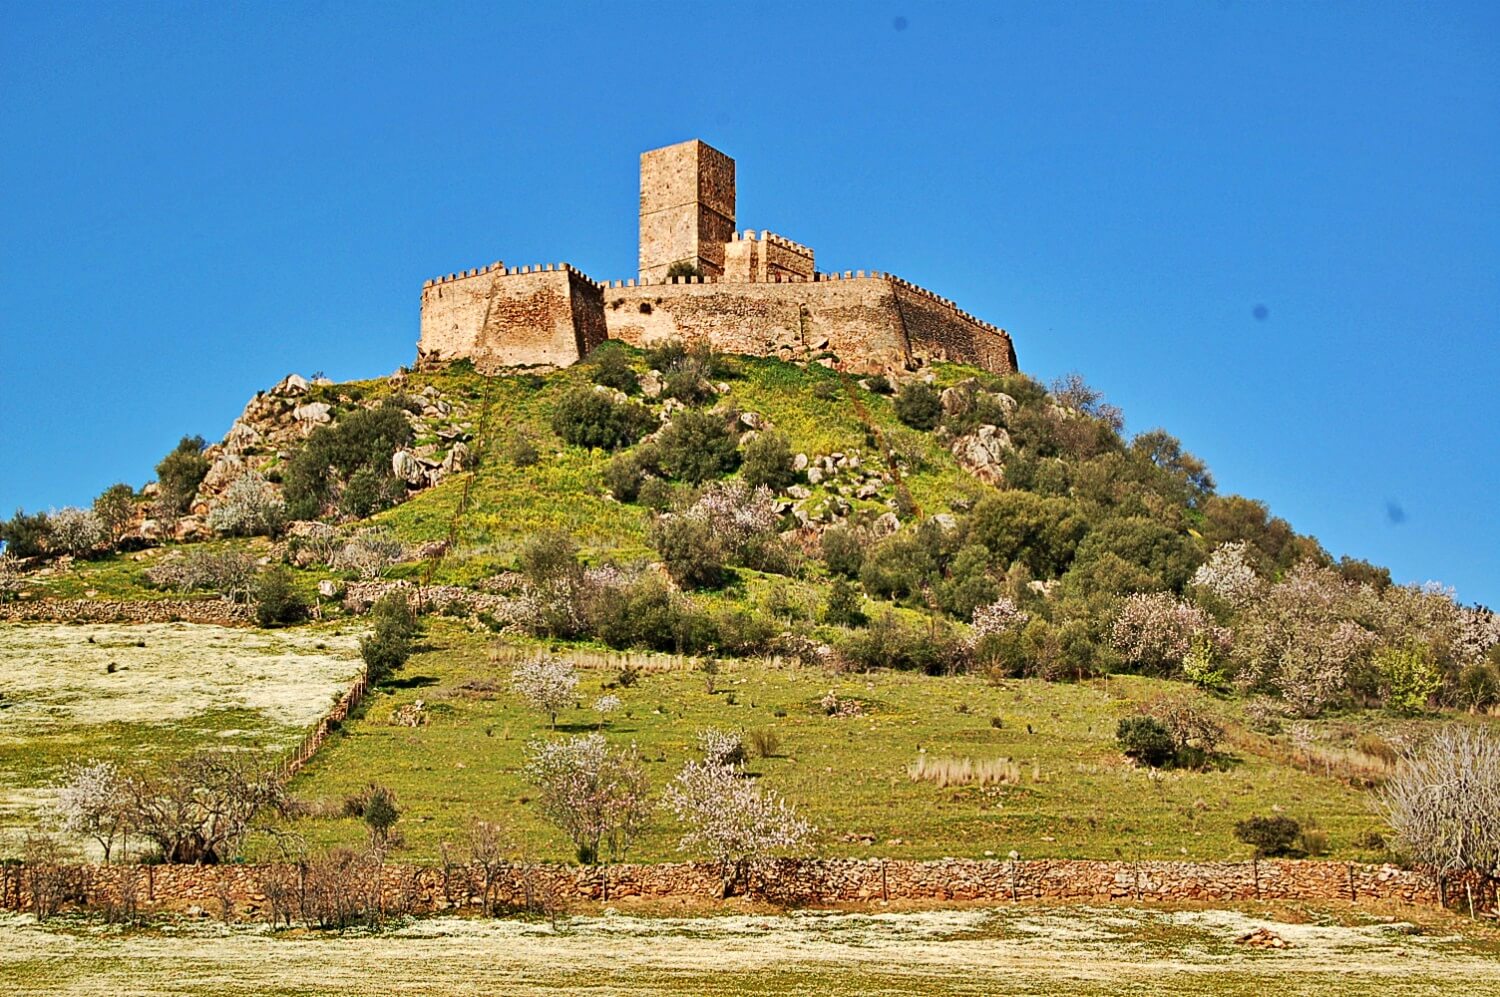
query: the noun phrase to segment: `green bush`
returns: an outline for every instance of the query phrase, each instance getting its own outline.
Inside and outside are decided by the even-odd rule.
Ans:
[[[415,404],[405,397],[392,397],[369,409],[361,409],[344,416],[332,425],[318,426],[288,462],[283,475],[283,491],[289,517],[296,519],[313,519],[325,514],[341,491],[353,484],[354,494],[340,503],[346,515],[363,516],[395,503],[405,494],[405,486],[392,474],[391,459],[395,451],[410,444],[413,434],[404,414]]]
[[[524,430],[520,430],[510,435],[505,446],[505,456],[516,467],[525,468],[533,466],[540,462],[541,455],[530,433]]]
[[[1301,856],[1301,827],[1298,821],[1284,816],[1263,817],[1256,815],[1236,823],[1234,832],[1237,839],[1254,847],[1259,857]]]
[[[603,474],[605,483],[616,500],[622,502],[633,502],[637,499],[641,486],[647,478],[646,469],[635,453],[623,453],[615,456],[606,464]]]
[[[726,579],[726,554],[721,539],[704,519],[682,515],[667,515],[658,519],[651,531],[652,542],[672,578],[684,588],[718,588]]]
[[[812,396],[819,401],[836,401],[841,398],[843,391],[837,378],[829,377],[818,380],[812,388]]]
[[[821,551],[825,565],[830,573],[852,579],[858,577],[865,558],[866,539],[861,532],[850,526],[836,525],[824,530],[821,536]]]
[[[877,374],[866,379],[866,384],[869,390],[874,393],[884,395],[888,395],[892,393],[894,389],[889,379],[884,374]]]
[[[290,573],[284,566],[274,565],[261,573],[254,583],[253,594],[256,620],[259,626],[266,627],[295,623],[307,618],[309,608],[297,591]]]
[[[591,377],[594,383],[619,390],[628,395],[637,393],[640,389],[639,378],[631,366],[626,350],[620,343],[613,341],[606,341],[592,351],[588,358],[588,362],[592,368]]]
[[[746,483],[752,487],[764,486],[780,493],[796,481],[796,473],[793,468],[793,456],[788,439],[781,433],[760,432],[745,445],[741,467],[741,472]]]
[[[663,380],[662,397],[675,399],[689,406],[700,406],[715,396],[712,384],[707,380],[698,365],[689,362],[665,374]]]
[[[839,655],[848,666],[863,670],[884,669],[919,671],[932,675],[951,674],[966,670],[973,662],[972,653],[964,637],[948,624],[933,619],[926,625],[903,624],[893,613],[887,612],[873,620],[867,628],[851,633],[836,644]]]
[[[1022,563],[1036,578],[1051,578],[1060,575],[1071,563],[1081,541],[1088,532],[1088,523],[1078,514],[1075,504],[1068,499],[1044,497],[1027,492],[1011,490],[987,496],[974,507],[966,525],[969,540],[989,548],[998,565],[1007,566],[1014,562]]]
[[[209,460],[202,454],[207,444],[201,436],[184,436],[173,450],[157,464],[158,502],[169,515],[180,515],[186,512],[198,488],[211,466]]]
[[[925,431],[934,429],[938,424],[942,414],[942,408],[939,393],[930,385],[923,381],[913,380],[903,385],[894,400],[894,410],[897,417],[904,424],[914,429]]]
[[[856,627],[863,625],[867,619],[862,609],[863,600],[858,590],[843,577],[836,577],[829,591],[823,614],[823,621],[834,626]]]
[[[22,559],[44,555],[51,528],[49,517],[44,513],[25,514],[22,509],[18,509],[9,521],[0,522],[0,540],[5,541],[7,552]]]
[[[578,446],[613,450],[635,443],[657,423],[653,415],[640,403],[628,401],[617,401],[605,392],[578,386],[561,398],[554,410],[551,423],[554,432],[566,442]]]
[[[660,465],[664,473],[673,478],[696,485],[734,470],[738,460],[737,437],[729,431],[721,415],[693,410],[678,413],[657,438]]]
[[[676,490],[672,484],[659,477],[647,477],[640,485],[637,498],[640,505],[657,512],[663,512],[671,508],[674,502]]]
[[[987,548],[976,544],[970,544],[960,549],[950,562],[947,575],[935,588],[935,597],[940,607],[959,619],[969,621],[976,608],[993,603],[1001,595],[999,586],[991,573],[991,556]]]
[[[1125,755],[1139,762],[1155,767],[1162,767],[1174,760],[1176,753],[1176,746],[1171,734],[1162,723],[1153,717],[1141,715],[1122,718],[1118,723],[1116,737]]]
[[[379,683],[406,663],[413,651],[413,640],[418,632],[418,621],[404,595],[399,592],[391,592],[376,602],[371,611],[373,631],[360,639],[360,650],[370,681]]]
[[[128,484],[118,483],[110,486],[94,500],[92,508],[107,530],[111,539],[117,539],[133,521],[136,509],[136,495],[134,489]]]
[[[675,368],[685,361],[688,354],[685,344],[680,339],[668,339],[646,349],[645,358],[648,367],[659,372],[667,372]]]
[[[673,278],[695,278],[703,276],[697,264],[689,260],[680,260],[672,263],[669,267],[666,275],[669,280]]]

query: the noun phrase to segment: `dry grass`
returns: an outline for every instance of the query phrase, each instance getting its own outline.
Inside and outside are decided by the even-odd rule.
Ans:
[[[917,759],[908,767],[908,777],[914,781],[925,781],[934,783],[941,788],[969,785],[1017,785],[1023,780],[1020,765],[1008,758],[984,759],[976,761],[968,757],[930,757],[924,753],[918,755]]]

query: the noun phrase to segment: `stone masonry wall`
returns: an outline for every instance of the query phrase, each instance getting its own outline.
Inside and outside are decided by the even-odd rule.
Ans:
[[[535,365],[569,366],[603,340],[605,333],[598,285],[567,264],[508,269],[497,264],[428,282],[422,292],[419,361],[437,361],[468,357],[482,370]]]
[[[217,598],[207,599],[176,599],[121,601],[82,599],[42,599],[0,603],[0,623],[31,622],[98,622],[155,623],[180,622],[225,625],[243,625],[253,622],[253,607]]]
[[[892,276],[859,274],[821,275],[817,281],[761,284],[711,282],[608,286],[603,289],[604,312],[610,336],[637,346],[666,339],[706,340],[723,351],[794,359],[831,351],[851,369],[865,373],[910,366],[923,359],[942,359],[972,363],[999,374],[1016,370],[1013,347],[1007,334],[965,313],[950,302]]]
[[[694,140],[642,153],[640,168],[640,210],[639,273],[642,278],[661,280],[673,262],[690,261],[706,274],[719,276],[724,270],[724,245],[732,239],[735,226],[735,160],[700,141]]]
[[[1314,861],[1277,861],[1209,863],[1060,860],[788,860],[773,862],[735,889],[777,903],[795,906],[889,901],[1010,902],[1034,901],[1193,902],[1222,903],[1262,900],[1377,902],[1435,906],[1440,902],[1439,883],[1427,873],[1394,867]],[[239,915],[264,913],[266,905],[262,884],[282,866],[79,866],[75,902],[94,908],[119,900],[123,892],[132,892],[144,909],[217,911],[226,898]],[[498,877],[493,899],[502,906],[522,903],[525,879],[545,883],[564,896],[590,900],[638,897],[714,898],[721,887],[718,867],[704,862],[585,867],[549,865],[505,867]],[[460,865],[447,870],[389,864],[381,872],[386,901],[421,914],[479,905],[480,869]],[[23,866],[0,867],[0,907],[21,909],[29,902],[29,881]],[[1476,903],[1487,909],[1495,904],[1492,888],[1476,894]],[[1463,884],[1445,883],[1449,902],[1464,895]]]

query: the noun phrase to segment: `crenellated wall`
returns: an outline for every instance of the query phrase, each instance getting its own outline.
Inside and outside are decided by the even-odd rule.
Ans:
[[[567,366],[597,346],[606,336],[599,285],[567,263],[507,268],[498,263],[429,281],[423,287],[421,302],[421,335],[417,350],[420,362],[445,361],[467,356],[482,370],[537,365]]]

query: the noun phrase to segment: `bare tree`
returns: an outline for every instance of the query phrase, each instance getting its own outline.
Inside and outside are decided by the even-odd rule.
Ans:
[[[703,850],[721,867],[722,881],[721,891],[726,897],[744,874],[779,851],[800,846],[815,830],[787,801],[745,779],[736,768],[707,761],[689,761],[665,792],[664,804],[688,826],[679,843],[680,851]]]
[[[634,745],[629,749],[609,748],[603,735],[597,733],[556,741],[534,741],[528,748],[527,777],[539,787],[541,811],[571,838],[581,862],[597,863],[602,842],[607,844],[614,859],[622,856],[649,818],[648,789],[643,766]]]
[[[261,759],[251,753],[223,750],[198,753],[155,775],[132,776],[123,782],[127,817],[132,829],[158,846],[164,862],[214,864],[232,857],[249,831],[255,817],[265,809],[281,810],[287,801],[279,780],[260,765]]]
[[[483,909],[486,915],[494,912],[494,894],[501,875],[511,863],[511,845],[508,833],[497,823],[477,819],[468,827],[467,848],[470,864],[479,869]]]
[[[1421,750],[1402,761],[1377,798],[1377,806],[1394,830],[1399,848],[1417,863],[1428,866],[1441,875],[1473,872],[1490,879],[1500,874],[1500,737],[1482,728],[1454,726],[1439,731]]]

